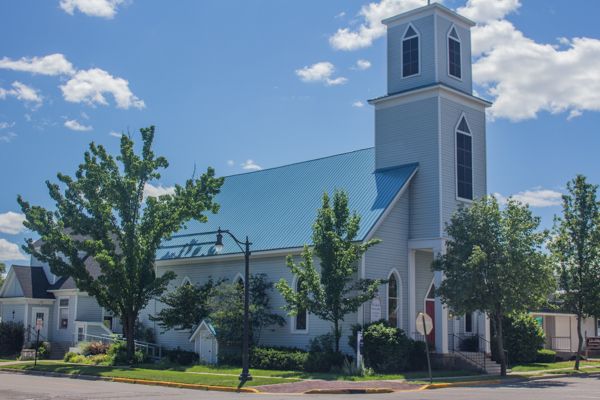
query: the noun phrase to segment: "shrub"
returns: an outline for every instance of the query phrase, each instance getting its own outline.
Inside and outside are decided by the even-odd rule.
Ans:
[[[425,370],[427,367],[427,362],[426,345],[424,341],[416,341],[411,339],[411,346],[409,354],[409,361],[407,367],[408,370],[414,371]]]
[[[385,326],[390,326],[387,320],[383,319],[375,322],[367,323],[363,325],[357,324],[352,325],[351,330],[351,335],[348,336],[348,344],[354,350],[355,354],[357,350],[356,346],[357,342],[357,336],[358,332],[362,330],[363,332],[368,329],[371,325],[378,324],[382,324]]]
[[[552,350],[548,349],[542,349],[537,352],[536,362],[541,363],[552,363],[556,361],[556,352]]]
[[[178,347],[177,349],[169,350],[166,352],[166,356],[169,362],[174,363],[181,365],[189,365],[193,364],[197,362],[199,357],[197,353],[190,351],[183,350]]]
[[[409,363],[409,357],[412,345],[412,341],[407,337],[401,329],[387,326],[382,323],[371,324],[364,332],[363,335],[364,357],[366,366],[374,369],[374,371],[384,373],[405,371]]]
[[[122,341],[117,341],[108,347],[107,354],[110,359],[110,365],[128,365],[129,363],[127,356],[127,346],[126,342]],[[140,364],[148,361],[144,353],[140,351],[135,351],[133,359],[133,364]]]
[[[40,359],[45,359],[49,357],[50,356],[51,346],[49,342],[40,342],[38,347],[37,358]]]
[[[107,344],[97,341],[99,342],[93,342],[87,343],[82,346],[81,353],[85,356],[90,356],[102,354],[106,354],[110,346],[111,345]]]
[[[65,356],[63,360],[69,363],[85,364],[94,365],[112,365],[112,358],[107,354],[99,354],[90,356],[86,356],[72,352],[68,352]]]
[[[536,361],[538,352],[543,346],[545,340],[543,331],[535,319],[529,315],[525,314],[520,314],[509,317],[505,317],[503,321],[504,335],[504,346],[508,354],[508,359],[511,364],[526,363],[531,363]],[[498,360],[495,339],[492,342],[492,351],[495,355],[494,358]]]
[[[341,369],[344,361],[345,357],[342,353],[334,351],[334,338],[333,334],[329,333],[314,338],[310,341],[309,352],[304,365],[304,370],[308,372],[328,372],[334,369]]]
[[[0,356],[13,356],[20,353],[21,349],[23,348],[25,331],[22,323],[17,323],[10,321],[0,323]]]
[[[251,350],[250,357],[251,368],[283,370],[303,370],[308,354],[306,351],[301,350],[294,348],[279,348],[255,347]]]

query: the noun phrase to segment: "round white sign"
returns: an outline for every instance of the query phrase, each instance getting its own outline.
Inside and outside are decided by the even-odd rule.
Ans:
[[[426,335],[430,334],[433,329],[433,321],[431,317],[427,314],[425,313],[419,313],[416,319],[416,329],[418,333],[422,335]]]

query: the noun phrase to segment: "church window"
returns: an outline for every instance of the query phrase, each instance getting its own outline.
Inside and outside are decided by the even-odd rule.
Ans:
[[[449,75],[458,79],[462,79],[461,62],[461,44],[460,39],[456,31],[455,27],[452,27],[448,35],[448,71]]]
[[[472,139],[471,132],[467,123],[463,115],[456,130],[456,162],[457,184],[457,196],[462,199],[473,200],[473,181],[472,158]]]
[[[404,35],[402,43],[402,76],[407,77],[419,74],[419,36],[413,26],[409,25]]]

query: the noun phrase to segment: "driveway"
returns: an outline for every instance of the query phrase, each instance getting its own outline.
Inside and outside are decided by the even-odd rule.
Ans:
[[[349,396],[358,399],[368,398],[381,399],[457,400],[462,399],[509,400],[574,400],[585,400],[598,399],[600,391],[600,377],[587,377],[557,378],[500,385],[468,388],[453,388],[412,392],[399,392],[388,394],[352,395],[314,395],[244,394],[177,389],[99,381],[90,381],[67,378],[60,378],[4,373],[0,373],[0,400],[38,400],[129,399],[149,399],[172,400],[203,399],[223,399],[242,398],[266,400],[308,398],[348,400]]]

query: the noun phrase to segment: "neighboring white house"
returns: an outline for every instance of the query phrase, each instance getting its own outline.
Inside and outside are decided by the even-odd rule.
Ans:
[[[561,312],[547,311],[535,311],[530,313],[538,322],[544,331],[545,337],[545,341],[544,348],[553,350],[563,356],[567,356],[576,353],[578,349],[577,319],[575,314]],[[584,338],[584,349],[585,347],[585,340],[590,337],[600,337],[600,320],[592,317],[583,319],[582,324],[582,334]]]
[[[441,284],[443,275],[430,269],[433,258],[445,251],[445,225],[458,207],[469,205],[473,199],[486,195],[486,109],[491,103],[472,95],[471,30],[473,22],[441,5],[435,3],[384,20],[387,30],[387,94],[368,101],[375,108],[374,131],[374,147],[269,169],[226,177],[221,192],[216,199],[220,206],[219,214],[208,216],[208,223],[191,222],[186,229],[163,244],[157,255],[156,268],[158,275],[173,270],[178,276],[170,285],[171,290],[187,282],[202,284],[209,278],[235,280],[243,273],[244,259],[238,248],[225,236],[223,250],[218,254],[209,242],[215,238],[204,233],[223,228],[252,241],[251,273],[265,273],[274,283],[282,278],[295,286],[296,282],[286,265],[286,255],[299,256],[305,244],[311,244],[311,229],[324,192],[340,189],[348,192],[350,209],[361,216],[361,225],[357,240],[382,239],[382,243],[370,249],[361,260],[356,277],[389,280],[380,290],[378,297],[344,319],[342,350],[352,352],[346,341],[351,325],[385,318],[417,339],[415,319],[419,312],[426,311],[434,319],[434,331],[428,337],[437,352],[446,356],[459,336],[478,335],[484,343],[490,336],[489,321],[483,313],[452,317],[433,289]],[[286,326],[269,328],[261,334],[261,344],[305,348],[313,337],[331,332],[331,325],[313,315],[287,317]],[[209,325],[201,325],[195,332],[163,331],[148,317],[160,311],[162,304],[154,299],[140,315],[144,324],[154,329],[157,341],[161,346],[196,350],[207,363],[218,349],[200,340],[212,341]],[[93,318],[79,318],[79,312],[84,296],[73,288],[50,283],[52,298],[45,299],[52,328],[49,337],[60,331],[61,299],[68,294],[68,341],[78,332],[73,329],[77,321],[103,321],[99,306]],[[18,311],[16,305],[29,301],[19,294],[23,301],[0,299],[3,318],[11,318],[11,303],[16,316],[30,325],[34,311]],[[274,290],[271,300],[274,310],[285,315],[283,297]],[[4,292],[8,286],[18,267],[12,267]]]

